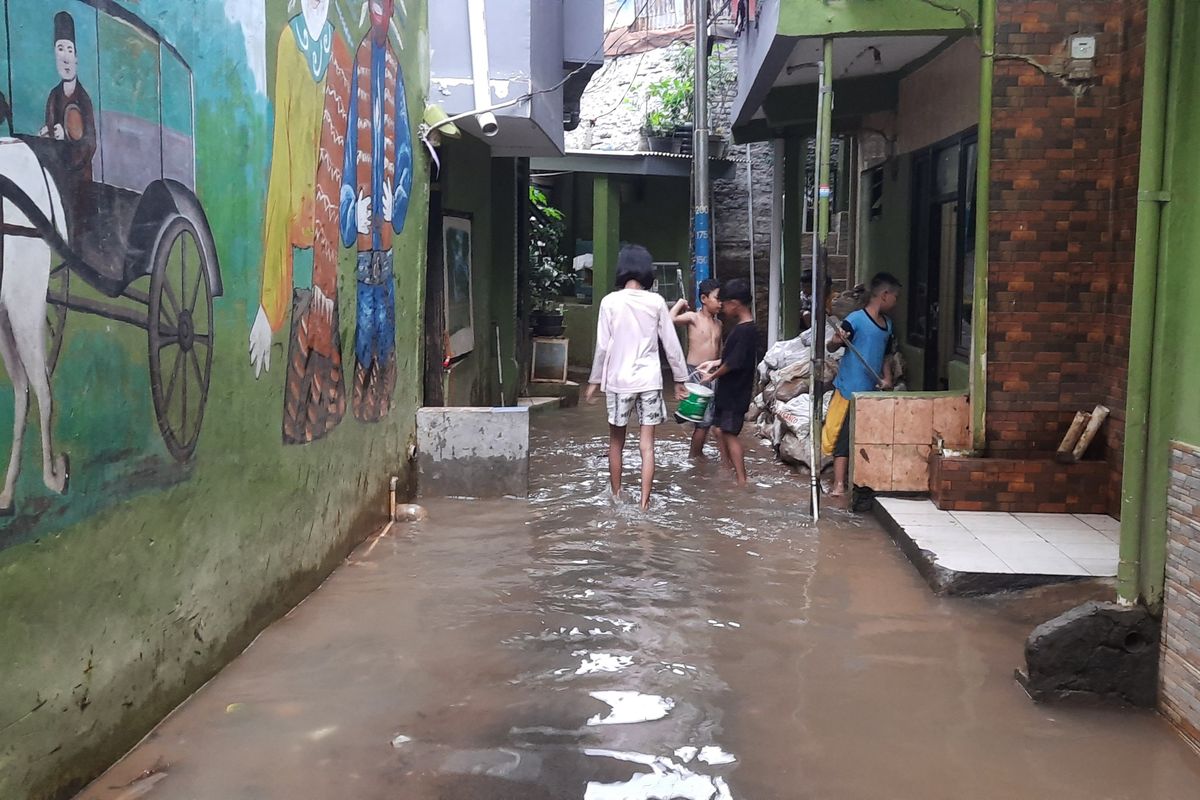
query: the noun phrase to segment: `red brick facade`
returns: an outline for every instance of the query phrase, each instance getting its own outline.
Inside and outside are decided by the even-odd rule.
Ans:
[[[986,439],[989,457],[1020,459],[1053,453],[1076,412],[1104,403],[1113,413],[1094,452],[1109,464],[1100,482],[1110,513],[1118,509],[1124,422],[1143,65],[1146,0],[1000,0],[993,110],[994,152],[992,161],[987,416]],[[1068,38],[1076,33],[1095,34],[1098,46],[1091,79],[1069,76]]]
[[[1108,493],[1102,489],[1108,479],[1109,467],[1103,460],[1067,465],[1060,464],[1049,458],[1034,459],[986,458],[950,458],[934,455],[930,462],[930,489],[933,500],[939,509],[955,511],[1001,511],[1013,513],[1054,513],[1103,514],[1109,511]]]

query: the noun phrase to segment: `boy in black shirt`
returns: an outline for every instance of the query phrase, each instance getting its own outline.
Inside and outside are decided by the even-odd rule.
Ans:
[[[752,397],[757,350],[757,331],[753,322],[752,299],[748,282],[742,279],[734,279],[725,283],[719,292],[722,318],[735,320],[737,324],[725,340],[722,360],[708,362],[699,368],[711,379],[719,378],[714,397],[714,422],[723,464],[733,467],[739,486],[747,483],[743,446],[739,438]]]

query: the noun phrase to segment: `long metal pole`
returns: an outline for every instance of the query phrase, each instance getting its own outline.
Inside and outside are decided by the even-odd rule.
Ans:
[[[825,38],[819,80],[816,153],[817,223],[813,243],[814,257],[811,288],[812,308],[811,364],[810,379],[811,415],[810,419],[811,461],[811,508],[814,522],[820,519],[820,479],[822,452],[821,442],[823,425],[823,382],[825,355],[825,310],[824,295],[826,264],[825,254],[829,231],[831,190],[830,186],[833,96],[832,91],[833,39]]]
[[[699,294],[699,284],[712,276],[711,251],[711,221],[709,201],[708,93],[707,89],[708,65],[707,32],[708,0],[694,0],[694,28],[695,71],[693,83],[694,121],[693,141],[694,255],[693,273],[696,289],[694,300],[696,309],[700,307]]]
[[[785,176],[784,139],[775,139],[772,143],[772,204],[770,256],[768,283],[768,346],[772,346],[779,340],[781,309],[781,287],[783,244],[783,205]]]
[[[757,320],[757,291],[755,251],[756,242],[755,229],[753,170],[752,145],[747,144],[745,149],[747,160],[747,169],[746,173],[747,187],[749,258],[750,285],[752,301],[752,311],[756,322]]]

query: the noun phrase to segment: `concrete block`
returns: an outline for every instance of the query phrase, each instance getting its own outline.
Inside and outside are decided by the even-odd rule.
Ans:
[[[418,491],[421,497],[453,496],[474,497],[527,496],[529,487],[529,410],[524,408],[440,407],[419,409],[417,413],[417,431]]]

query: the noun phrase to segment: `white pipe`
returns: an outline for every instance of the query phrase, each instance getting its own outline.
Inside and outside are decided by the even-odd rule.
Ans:
[[[485,0],[467,0],[472,68],[472,79],[476,109],[486,109],[491,105],[490,70],[487,31],[485,17]],[[498,121],[494,114],[489,111],[485,111],[475,116],[484,136],[495,136],[498,131]]]
[[[783,207],[785,172],[784,153],[784,141],[776,138],[773,142],[772,161],[773,165],[772,210],[770,252],[768,312],[768,346],[774,345],[779,340],[781,321],[781,286],[783,243]]]

